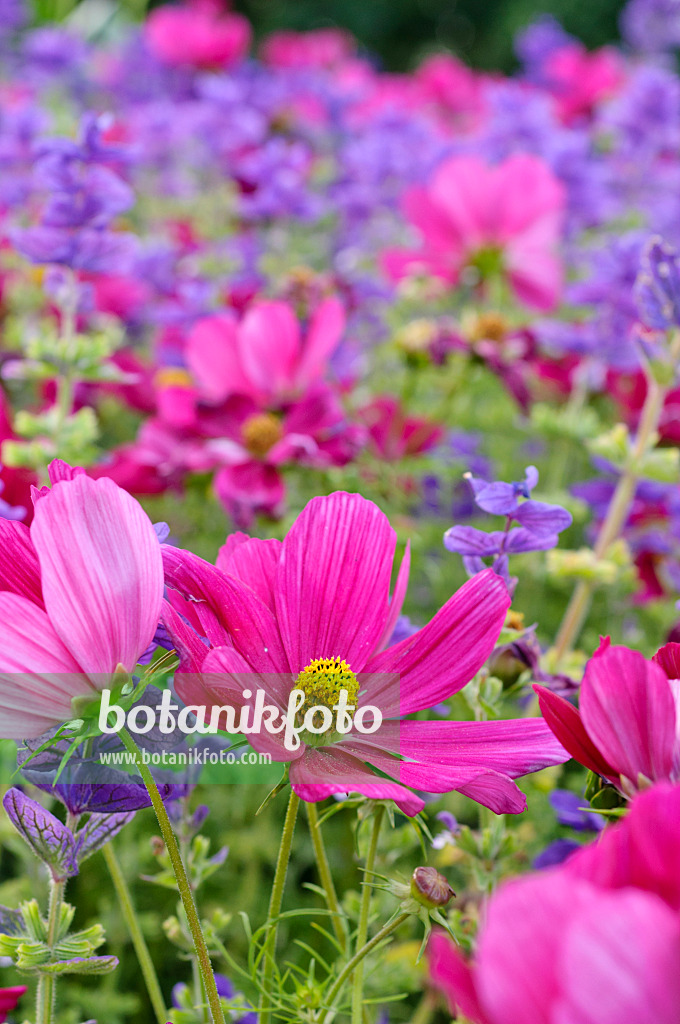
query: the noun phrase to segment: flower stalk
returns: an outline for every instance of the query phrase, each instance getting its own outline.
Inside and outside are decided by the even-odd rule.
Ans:
[[[344,925],[344,919],[337,896],[324,843],[317,809],[315,803],[307,803],[307,812],[311,837],[318,871],[328,907],[332,915],[331,922],[341,952],[345,954],[347,947],[347,937]]]
[[[268,1024],[271,1019],[271,991],[278,926],[286,878],[300,799],[291,788],[290,796],[284,824],[271,893],[263,951],[262,993],[259,1017],[259,1024]]]
[[[150,770],[143,762],[139,749],[125,728],[118,733],[127,750],[135,756],[137,766],[148,792],[156,815],[175,876],[182,904],[192,936],[209,1006],[214,1024],[226,1024],[219,995],[217,989],[213,970],[191,887],[174,832],[164,804]]]
[[[357,960],[357,968],[354,974],[352,990],[352,1024],[363,1024],[363,984],[364,980],[363,957],[357,956],[367,944],[371,896],[371,889],[369,879],[374,870],[378,846],[380,830],[385,811],[384,805],[379,805],[375,812],[371,837],[365,864],[365,880],[361,900],[356,942],[356,952],[353,960]]]

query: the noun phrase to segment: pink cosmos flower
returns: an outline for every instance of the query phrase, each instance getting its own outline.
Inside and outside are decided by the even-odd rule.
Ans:
[[[482,77],[449,54],[441,53],[427,58],[416,70],[413,76],[414,90],[421,109],[431,110],[443,126],[454,129],[458,133],[478,128],[483,120],[486,109]]]
[[[604,777],[628,796],[657,780],[680,781],[680,644],[667,644],[649,661],[640,653],[621,646],[613,646],[605,639],[588,664],[581,687],[578,711],[570,702],[541,686],[535,686],[543,715],[556,736],[573,757],[586,767]]]
[[[229,67],[243,59],[248,51],[251,39],[251,28],[247,19],[238,13],[222,13],[221,3],[208,0],[196,0],[184,6],[165,5],[155,9],[149,15],[144,27],[145,36],[149,49],[161,62],[175,66],[185,66],[205,69]]]
[[[388,647],[406,593],[409,561],[407,550],[390,600],[389,589],[397,536],[379,507],[359,495],[340,492],[313,499],[299,515],[283,542],[233,535],[221,551],[215,567],[188,552],[165,547],[163,554],[167,585],[178,592],[162,617],[181,657],[175,687],[186,704],[251,708],[256,690],[264,690],[268,703],[284,711],[292,689],[301,687],[311,707],[322,705],[330,710],[344,688],[357,717],[366,704],[379,708],[383,722],[375,732],[303,734],[298,750],[289,750],[281,735],[263,731],[248,736],[255,749],[269,752],[275,761],[289,762],[290,782],[300,797],[314,803],[334,793],[358,792],[375,799],[393,799],[406,814],[416,814],[424,805],[406,786],[439,793],[455,789],[499,812],[519,812],[526,802],[512,778],[564,760],[566,754],[541,719],[481,722],[400,720],[444,700],[460,690],[486,661],[499,635],[510,600],[503,581],[490,571],[478,574],[454,594],[426,626],[402,642]]]
[[[361,409],[359,415],[361,420],[366,426],[374,449],[383,460],[396,461],[428,451],[440,441],[444,434],[444,428],[436,422],[422,418],[408,416],[398,399],[390,395],[377,397]]]
[[[253,303],[241,321],[237,322],[229,316],[217,315],[199,320],[189,334],[185,352],[187,363],[202,398],[209,402],[218,403],[235,394],[245,395],[265,405],[272,405],[302,394],[323,375],[330,358],[340,342],[345,326],[345,314],[341,302],[332,297],[321,302],[312,315],[303,336],[297,316],[288,302],[266,301]]]
[[[562,281],[562,267],[557,251],[565,205],[565,189],[541,158],[517,153],[497,166],[490,166],[475,156],[452,157],[440,165],[428,186],[411,188],[404,197],[404,213],[420,232],[424,243],[420,250],[391,250],[384,253],[384,266],[394,281],[414,272],[429,273],[455,285],[464,267],[477,268],[482,280],[498,272],[507,279],[520,301],[541,310],[553,309],[559,297]]]
[[[593,113],[598,104],[614,95],[625,79],[622,57],[613,49],[609,47],[590,52],[579,43],[571,43],[551,51],[541,69],[549,88],[555,97],[558,113],[562,121],[568,124]]]
[[[52,726],[74,718],[73,699],[93,696],[108,685],[119,664],[130,672],[150,643],[157,627],[163,593],[161,550],[153,526],[137,502],[109,479],[95,480],[57,460],[50,465],[51,490],[45,487],[35,493],[35,511],[30,530],[21,523],[0,520],[0,736],[17,739],[35,738]]]
[[[320,469],[347,464],[356,456],[364,437],[362,427],[347,423],[343,410],[333,392],[325,385],[319,384],[310,388],[305,395],[276,412],[262,411],[250,397],[233,396],[215,416],[203,415],[200,421],[205,432],[219,435],[206,442],[206,450],[219,467],[213,484],[218,497],[238,527],[249,527],[258,513],[276,518],[282,514],[286,491],[281,473],[284,467],[293,463]]]
[[[279,69],[299,69],[303,68],[330,69],[352,58],[356,50],[356,43],[350,33],[339,29],[330,28],[304,32],[286,31],[275,32],[264,41],[260,51],[264,63]]]
[[[618,1024],[628,1020],[648,1024],[676,1024],[680,1002],[680,974],[676,968],[680,951],[680,886],[677,865],[680,854],[680,787],[661,784],[635,798],[628,816],[559,868],[506,883],[489,902],[474,963],[466,960],[442,932],[433,936],[430,946],[431,980],[446,995],[452,1013],[458,1008],[473,1024]]]

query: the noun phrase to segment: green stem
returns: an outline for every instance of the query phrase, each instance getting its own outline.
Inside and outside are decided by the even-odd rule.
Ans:
[[[410,1024],[429,1024],[434,1014],[437,1004],[436,997],[430,992],[426,992],[411,1017]]]
[[[593,551],[598,560],[603,558],[612,544],[619,536],[629,514],[638,479],[640,462],[653,443],[666,396],[666,389],[649,375],[647,393],[636,435],[635,441],[626,466],[620,477],[598,535]],[[557,670],[577,639],[588,613],[594,589],[594,581],[582,580],[575,588],[558,632],[555,645],[555,670]],[[680,356],[680,330],[673,339],[670,351],[670,358],[674,364]]]
[[[156,815],[175,876],[180,897],[192,936],[201,974],[214,1024],[225,1024],[225,1019],[215,981],[213,970],[191,887],[176,839],[164,804],[149,768],[144,763],[138,748],[127,730],[122,729],[119,734],[126,749],[135,756],[137,767],[148,791]]]
[[[268,1024],[271,1018],[271,988],[273,976],[277,933],[285,883],[300,799],[291,788],[290,796],[283,829],[271,893],[263,951],[262,992],[259,1018],[259,1024]]]
[[[103,846],[103,853],[122,911],[145,983],[154,1014],[159,1024],[166,1024],[167,1017],[165,1004],[153,962],[135,911],[130,892],[111,842]]]
[[[318,1024],[323,1024],[333,1007],[333,1003],[342,989],[345,983],[354,972],[355,977],[363,965],[364,958],[412,915],[408,913],[403,913],[386,924],[373,938],[362,946],[345,966],[328,993],[327,1002],[327,1007],[323,1009],[318,1019]]]
[[[379,805],[376,809],[374,818],[373,829],[365,864],[365,877],[361,900],[356,942],[356,949],[361,950],[367,942],[371,896],[371,876],[375,866],[380,830],[385,811],[384,805]],[[352,991],[352,1024],[362,1024],[363,1018],[363,990],[364,974],[362,957],[354,975]]]
[[[48,974],[39,976],[36,998],[36,1024],[52,1024],[54,1017],[56,990],[56,976]],[[65,881],[58,881],[51,877],[50,883],[47,930],[47,944],[51,951],[56,944],[58,935],[61,910],[65,888]]]
[[[347,948],[347,937],[344,925],[344,919],[337,896],[324,843],[316,805],[312,803],[307,803],[307,810],[310,832],[316,860],[317,867],[328,907],[332,915],[332,924],[335,935],[342,952],[345,953]]]

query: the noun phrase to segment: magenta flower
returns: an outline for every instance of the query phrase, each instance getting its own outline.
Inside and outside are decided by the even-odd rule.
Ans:
[[[0,989],[0,1024],[7,1020],[7,1015],[15,1009],[20,999],[27,990],[27,986],[15,986]]]
[[[391,250],[384,253],[384,264],[391,277],[397,281],[409,273],[429,273],[455,285],[464,267],[476,268],[482,280],[500,274],[506,278],[520,301],[538,309],[549,310],[556,304],[561,290],[562,268],[557,252],[565,204],[564,188],[541,158],[519,153],[494,167],[473,156],[452,157],[441,164],[427,187],[414,187],[407,192],[404,201],[404,213],[422,235],[423,247],[418,250]]]
[[[360,496],[339,492],[312,500],[299,515],[283,542],[232,535],[220,552],[216,568],[187,551],[163,548],[167,585],[178,592],[165,607],[164,621],[182,659],[175,686],[183,701],[190,704],[252,708],[256,689],[264,690],[268,704],[285,710],[292,689],[303,689],[306,705],[332,709],[344,688],[356,712],[348,732],[303,733],[298,750],[287,749],[281,735],[262,731],[248,735],[253,748],[271,753],[273,760],[289,763],[292,788],[304,799],[314,803],[334,793],[358,792],[377,799],[393,799],[406,814],[416,814],[424,802],[405,787],[441,793],[455,789],[499,812],[517,812],[525,808],[525,799],[512,778],[561,761],[567,756],[542,720],[471,722],[400,720],[443,701],[463,688],[490,656],[510,604],[506,586],[492,571],[481,573],[454,594],[426,626],[398,644],[388,645],[406,593],[409,561],[407,551],[390,601],[389,588],[397,537],[379,507]],[[354,722],[367,704],[378,708],[383,722],[371,735],[356,731]]]
[[[163,592],[161,551],[153,526],[139,504],[109,479],[94,480],[56,460],[49,466],[53,489],[44,488],[36,494],[34,517],[30,529],[18,522],[0,519],[0,735],[17,739],[33,738],[57,724],[76,717],[72,700],[92,696],[109,685],[118,665],[130,672],[153,638],[158,622]]]
[[[640,653],[621,646],[611,646],[606,638],[588,664],[581,687],[578,711],[570,702],[541,686],[535,686],[543,715],[558,739],[574,758],[586,767],[604,777],[628,796],[658,780],[680,781],[680,718],[678,711],[680,692],[680,644],[667,644],[649,661]]]
[[[330,28],[304,32],[288,31],[275,32],[268,36],[261,46],[260,52],[263,62],[273,68],[290,70],[297,69],[331,69],[351,60],[356,50],[356,43],[352,35],[342,29]]]
[[[198,320],[187,339],[186,359],[201,397],[209,402],[218,403],[235,394],[245,395],[262,404],[270,406],[301,395],[322,377],[331,356],[340,342],[345,326],[345,313],[341,304],[336,298],[326,298],[315,310],[303,336],[297,316],[290,304],[279,301],[264,301],[253,303],[240,323],[225,315],[217,315]]]
[[[680,975],[676,969],[680,950],[680,887],[677,866],[680,849],[680,788],[661,783],[634,800],[630,813],[621,823],[605,831],[598,841],[572,856],[562,867],[506,883],[489,902],[474,962],[466,961],[443,932],[433,936],[430,946],[431,980],[447,997],[452,1013],[458,1009],[474,1024],[619,1024],[626,1019],[644,1024],[676,1024],[680,1000]]]
[[[165,5],[155,9],[149,14],[144,29],[146,41],[150,51],[163,63],[173,66],[180,66],[204,69],[229,67],[242,60],[247,54],[251,39],[251,28],[247,19],[239,14],[222,12],[220,3],[209,0],[196,0],[186,5]]]

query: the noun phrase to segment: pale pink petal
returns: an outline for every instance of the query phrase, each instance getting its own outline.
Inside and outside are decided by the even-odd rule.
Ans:
[[[496,212],[493,206],[493,172],[484,161],[474,156],[453,157],[441,164],[435,173],[429,191],[432,200],[442,212],[450,226],[452,235],[459,247],[467,251],[474,250],[493,241],[492,233],[495,222]]]
[[[359,672],[382,634],[387,617],[390,580],[396,537],[386,517],[377,506],[359,495],[337,492],[329,496],[313,498],[299,515],[284,540],[277,574],[276,603],[281,636],[293,671],[298,673],[314,659],[338,657],[346,660],[354,672]]]
[[[359,793],[375,800],[393,800],[403,813],[410,816],[417,814],[424,808],[424,801],[403,787],[376,776],[357,759],[341,752],[335,745],[324,748],[307,748],[302,757],[292,763],[290,769],[290,780],[294,791],[305,801],[315,803],[335,794]]]
[[[287,303],[278,301],[253,303],[238,328],[239,350],[242,364],[249,378],[263,394],[276,396],[286,393],[293,387],[295,371],[301,354],[300,326],[294,312]]]
[[[428,958],[431,983],[445,995],[452,1015],[458,1009],[474,1024],[492,1024],[480,1005],[477,993],[474,967],[462,955],[460,950],[446,934],[440,931],[434,931],[428,944]]]
[[[553,1021],[557,1024],[621,1024],[626,1021],[642,1024],[677,1024],[680,1005],[680,923],[676,915],[655,897],[633,890],[596,894],[567,930],[559,959],[560,978],[563,992],[554,1009]]]
[[[21,596],[7,592],[0,592],[0,736],[7,738],[24,739],[36,737],[56,723],[67,721],[74,717],[71,701],[74,696],[94,694],[86,676],[56,633],[44,611],[32,602]]]
[[[399,677],[397,685],[386,676],[384,686],[378,680],[370,692],[371,701],[380,707],[384,716],[403,715],[428,708],[457,692],[470,681],[491,654],[500,633],[511,598],[502,579],[490,570],[485,570],[472,578],[452,596],[427,625],[412,636],[372,658],[365,668],[366,673],[392,673]]]
[[[390,641],[402,609],[408,586],[410,567],[410,540],[406,546],[389,606],[389,614],[382,635],[379,640],[374,653],[378,653],[386,648]]]
[[[134,498],[108,479],[93,480],[85,475],[56,484],[50,494],[38,502],[31,528],[31,536],[40,561],[45,608],[56,631],[83,669],[90,674],[109,674],[121,663],[129,672],[150,643],[157,627],[163,595],[163,575],[160,545],[149,518]]]
[[[6,519],[0,517],[0,590],[13,592],[22,595],[42,608],[43,604],[39,561],[32,542],[29,529],[22,523]]]
[[[232,394],[242,394],[256,397],[258,390],[243,368],[238,347],[237,327],[232,317],[225,316],[214,316],[196,321],[187,338],[185,350],[187,365],[203,397],[212,402],[221,402]]]
[[[588,664],[581,689],[580,708],[584,726],[594,743],[617,772],[637,784],[638,773],[650,780],[667,778],[672,768],[676,734],[676,715],[675,702],[665,673],[659,665],[644,658],[640,653],[624,647],[612,646],[595,655]]]
[[[495,170],[502,199],[495,231],[499,241],[506,242],[532,227],[541,220],[549,219],[552,226],[551,241],[554,245],[560,237],[561,222],[566,204],[566,195],[564,186],[541,158],[528,154],[518,153],[511,156]]]
[[[336,297],[329,297],[321,302],[313,314],[308,328],[302,351],[302,355],[295,374],[295,387],[302,390],[306,388],[324,373],[328,361],[338,346],[345,328],[346,320],[345,310],[341,302]]]

